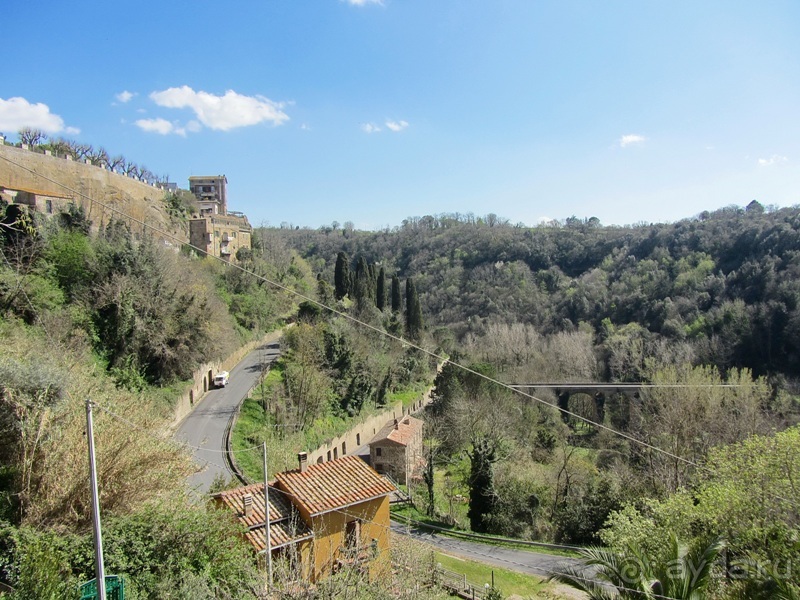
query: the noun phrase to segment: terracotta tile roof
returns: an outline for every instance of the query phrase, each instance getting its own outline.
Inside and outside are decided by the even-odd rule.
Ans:
[[[213,496],[227,508],[233,511],[238,521],[247,528],[246,537],[258,551],[263,551],[266,545],[264,531],[264,517],[265,511],[264,484],[260,483],[221,492]],[[310,531],[287,499],[285,493],[275,487],[274,482],[270,484],[269,512],[270,520],[271,547],[275,548],[305,539],[309,539],[313,536]],[[250,516],[244,516],[244,498],[247,494],[252,496],[252,508]]]
[[[270,524],[271,548],[272,550],[301,541],[313,539],[313,535],[298,515],[293,521],[287,521]],[[248,530],[245,534],[246,539],[254,548],[258,552],[263,552],[266,547],[266,543],[263,524]]]
[[[306,509],[312,516],[338,509],[390,494],[396,488],[357,456],[347,456],[335,460],[317,464],[309,465],[305,471],[294,470],[276,474],[278,485],[291,495],[292,501]]]
[[[391,441],[401,445],[406,446],[422,428],[424,423],[419,419],[408,415],[396,421],[391,419],[375,436],[369,443],[370,445],[378,442],[387,441]]]

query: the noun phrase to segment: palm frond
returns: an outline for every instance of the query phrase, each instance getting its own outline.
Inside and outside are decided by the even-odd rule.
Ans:
[[[587,594],[590,600],[619,600],[620,596],[614,589],[600,582],[590,578],[586,573],[585,568],[589,563],[584,563],[585,566],[577,567],[566,565],[559,567],[555,571],[551,571],[547,581],[553,581],[564,584],[579,590]]]

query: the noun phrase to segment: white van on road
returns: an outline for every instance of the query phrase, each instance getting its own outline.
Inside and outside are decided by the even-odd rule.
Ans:
[[[218,372],[214,378],[214,387],[219,388],[224,387],[228,384],[229,380],[229,373],[226,371]]]

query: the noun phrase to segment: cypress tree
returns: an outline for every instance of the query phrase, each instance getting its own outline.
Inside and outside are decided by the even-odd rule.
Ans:
[[[357,303],[361,304],[373,299],[374,288],[367,263],[362,255],[357,261],[353,287],[352,287],[354,299]]]
[[[392,276],[391,285],[391,310],[394,312],[400,312],[402,309],[402,299],[400,289],[400,282],[399,278],[396,274]]]
[[[349,260],[345,252],[338,252],[336,261],[334,282],[335,284],[335,297],[338,301],[342,299],[348,294],[350,287],[350,275]]]
[[[408,278],[406,282],[406,330],[408,335],[413,339],[419,339],[423,327],[421,309],[417,292],[412,278]]]
[[[470,463],[470,475],[469,504],[468,517],[470,521],[470,527],[473,531],[481,533],[487,532],[487,525],[484,521],[484,517],[492,512],[496,504],[497,498],[494,486],[494,479],[493,466],[497,459],[495,445],[484,439],[480,439],[473,442],[473,450],[469,453]]]
[[[379,310],[383,311],[385,307],[386,301],[385,278],[385,271],[383,267],[381,267],[378,277],[377,281],[376,298],[376,305]]]

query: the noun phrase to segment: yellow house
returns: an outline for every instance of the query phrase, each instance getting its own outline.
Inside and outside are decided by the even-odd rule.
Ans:
[[[389,542],[389,496],[396,488],[355,455],[309,466],[306,453],[301,453],[299,469],[276,474],[274,482],[270,484],[270,522],[274,553],[291,545],[293,556],[298,558],[300,574],[307,580],[317,582],[347,565],[362,569],[372,581],[390,571]],[[248,527],[247,538],[257,551],[263,552],[266,545],[264,536],[263,483],[215,494],[217,501],[236,511],[240,522]],[[261,514],[251,513],[253,519],[262,519],[260,524],[243,519],[244,506],[237,498],[249,492],[255,491],[252,502],[260,495]],[[286,524],[276,531],[272,530],[272,522]],[[273,495],[281,498],[273,507]],[[281,500],[289,506],[276,506]]]
[[[272,481],[269,487],[269,502],[271,553],[273,557],[284,556],[297,565],[301,578],[308,578],[312,547],[313,534],[300,517],[298,512]],[[264,554],[266,547],[264,483],[241,487],[215,494],[213,497],[218,506],[223,506],[234,513],[238,521],[245,529],[244,536],[260,556]]]

